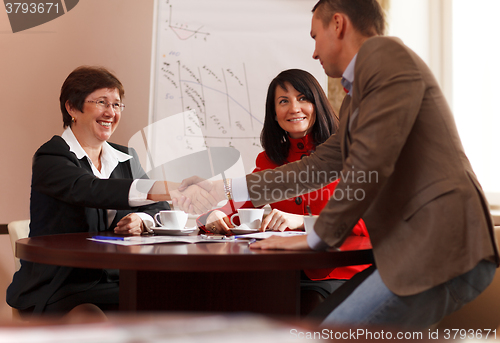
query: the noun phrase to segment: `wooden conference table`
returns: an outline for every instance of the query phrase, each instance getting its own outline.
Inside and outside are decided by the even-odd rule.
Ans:
[[[267,314],[284,315],[298,315],[300,307],[300,269],[325,268],[372,263],[373,259],[369,238],[353,236],[347,239],[340,251],[327,251],[323,252],[303,251],[253,250],[249,248],[246,241],[231,241],[220,243],[199,243],[195,244],[173,243],[146,245],[123,246],[86,240],[92,233],[78,233],[45,236],[21,239],[16,242],[16,256],[26,261],[72,267],[120,269],[120,310],[131,311],[247,311]]]

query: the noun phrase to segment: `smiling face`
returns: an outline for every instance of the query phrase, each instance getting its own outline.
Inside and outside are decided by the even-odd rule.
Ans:
[[[300,138],[305,136],[311,129],[314,124],[316,116],[314,104],[308,100],[304,95],[296,90],[289,82],[285,82],[285,89],[278,85],[275,91],[275,103],[276,119],[281,128],[287,132],[291,138]]]
[[[113,89],[103,88],[95,91],[87,96],[84,103],[82,112],[73,108],[68,109],[69,114],[76,120],[71,126],[72,130],[82,147],[96,147],[101,146],[104,142],[108,140],[118,125],[122,113],[115,113],[111,105],[106,108],[96,105],[95,101],[103,100],[109,103],[120,103],[120,98],[118,90],[114,88]]]

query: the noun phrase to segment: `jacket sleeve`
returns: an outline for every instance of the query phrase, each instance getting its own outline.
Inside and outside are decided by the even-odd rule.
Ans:
[[[133,180],[124,178],[108,179],[99,179],[81,165],[82,162],[78,160],[61,137],[54,136],[51,140],[42,146],[35,154],[33,159],[32,174],[32,186],[33,190],[54,198],[71,205],[105,209],[130,209],[128,202],[128,198],[129,190]]]
[[[416,119],[425,90],[425,86],[418,68],[405,50],[398,44],[386,39],[372,38],[363,45],[358,54],[355,69],[352,103],[356,116],[352,121],[349,133],[341,132],[332,136],[324,143],[318,146],[316,152],[301,160],[273,170],[269,170],[247,176],[247,181],[253,205],[259,205],[269,202],[273,202],[320,188],[332,178],[341,178],[336,191],[344,196],[330,199],[316,222],[315,231],[329,246],[339,246],[349,234],[358,221],[369,207],[394,171],[395,165]],[[293,177],[305,172],[310,178],[297,187],[298,191],[294,193]],[[340,124],[347,128],[348,117],[342,115]],[[341,149],[342,144],[348,145],[348,152]],[[360,180],[360,175],[366,178]],[[343,139],[350,140],[344,143]]]

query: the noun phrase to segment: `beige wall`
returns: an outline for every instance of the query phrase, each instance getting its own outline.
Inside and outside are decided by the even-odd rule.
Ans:
[[[31,157],[38,147],[54,135],[60,135],[62,131],[62,122],[58,101],[60,87],[66,76],[78,65],[102,65],[113,70],[124,85],[126,109],[120,125],[112,138],[113,142],[126,144],[132,135],[148,123],[148,112],[153,12],[154,0],[81,0],[75,8],[59,18],[35,28],[13,34],[5,11],[0,9],[0,154],[2,166],[0,170],[0,223],[29,218],[29,203],[31,168]]]
[[[154,0],[81,0],[75,8],[61,17],[35,28],[13,34],[6,13],[0,4],[0,162],[0,225],[16,220],[29,218],[29,205],[31,166],[31,158],[38,147],[54,135],[60,135],[63,129],[58,100],[60,88],[66,76],[78,65],[101,65],[113,70],[124,85],[126,109],[120,125],[112,138],[113,143],[127,144],[130,137],[148,123],[148,113],[153,11]],[[0,248],[2,255],[0,262],[0,318],[11,313],[5,302],[5,289],[10,282],[14,267],[9,240],[7,235],[0,237]]]

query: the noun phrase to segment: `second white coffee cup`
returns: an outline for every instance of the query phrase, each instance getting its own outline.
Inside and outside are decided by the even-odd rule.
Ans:
[[[233,215],[231,218],[231,222],[234,226],[238,226],[234,222],[234,217],[240,217],[240,224],[245,224],[251,229],[258,229],[261,225],[264,212],[264,209],[237,209],[238,213]]]
[[[154,219],[160,226],[171,229],[183,229],[187,222],[188,214],[182,211],[172,211],[161,211],[155,214]]]

